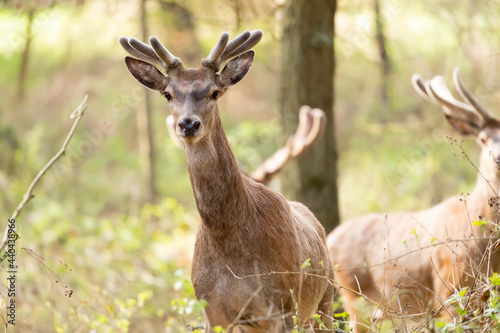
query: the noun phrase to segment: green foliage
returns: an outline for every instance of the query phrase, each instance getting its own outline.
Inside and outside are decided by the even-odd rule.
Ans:
[[[490,277],[489,278],[490,282],[491,280],[492,286],[499,286],[500,284],[500,275],[496,272]]]
[[[327,330],[328,329],[323,322],[322,323],[321,316],[318,314],[314,314],[313,317],[316,321],[320,330],[321,329]]]
[[[458,316],[454,321],[448,323],[439,320],[435,322],[439,332],[449,333],[474,332],[478,331],[491,332],[500,332],[500,299],[498,291],[495,287],[498,283],[498,273],[495,273],[488,279],[492,284],[485,284],[483,288],[476,290],[471,293],[469,288],[465,287],[453,294],[446,300],[445,304],[452,304]]]
[[[335,323],[334,321],[335,329],[339,330],[341,329],[345,332],[351,332],[351,330],[349,326],[349,321],[350,315],[349,313],[344,311],[339,313],[334,313],[334,318],[336,319]],[[334,306],[334,310],[336,310],[335,305]]]

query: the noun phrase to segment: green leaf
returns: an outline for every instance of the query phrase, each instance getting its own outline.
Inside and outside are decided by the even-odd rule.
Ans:
[[[462,288],[459,292],[459,296],[463,296],[461,297],[465,296],[466,293],[468,289],[468,287],[466,287]]]
[[[456,310],[460,317],[464,317],[462,316],[466,315],[467,311],[466,309],[462,309],[462,308],[457,306],[456,309]]]
[[[478,220],[471,221],[473,222],[471,223],[475,226],[482,226],[487,224],[487,221],[483,219],[483,220],[478,221]]]
[[[334,317],[339,318],[347,318],[349,317],[349,313],[347,312],[343,312],[341,313],[336,313],[335,312]]]
[[[500,277],[498,273],[496,271],[490,278],[489,276],[489,280],[492,282],[492,286],[499,286],[500,284]]]

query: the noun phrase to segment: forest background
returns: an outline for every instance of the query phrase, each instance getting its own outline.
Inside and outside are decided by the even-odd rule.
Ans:
[[[68,115],[88,93],[88,108],[64,155],[46,175],[16,223],[19,227],[16,326],[8,328],[16,332],[63,332],[184,331],[187,324],[201,324],[201,305],[195,300],[189,280],[194,237],[199,220],[193,198],[183,152],[173,145],[164,123],[168,112],[165,99],[156,93],[147,95],[126,69],[123,59],[126,54],[117,42],[120,36],[144,37],[154,34],[189,66],[196,67],[224,30],[233,36],[245,29],[263,29],[265,38],[255,47],[256,59],[246,78],[229,92],[219,103],[225,129],[236,157],[246,170],[253,170],[285,142],[280,85],[287,69],[282,56],[284,21],[289,20],[286,1],[246,0],[150,0],[0,1],[0,209],[3,226],[21,200],[31,180],[60,147],[73,122]],[[336,139],[340,222],[369,212],[424,209],[450,196],[471,191],[475,181],[475,171],[449,138],[461,139],[444,120],[441,110],[425,101],[412,90],[410,76],[418,72],[425,78],[443,74],[450,86],[452,69],[458,65],[467,84],[493,115],[500,101],[500,1],[355,0],[338,2],[335,18],[335,98],[333,110],[335,128],[330,128]],[[296,199],[294,177],[278,177],[270,185]],[[463,147],[474,163],[479,150],[471,139],[464,139]],[[2,315],[5,321],[6,285],[3,280],[0,292],[3,298]],[[150,114],[149,130],[144,114]]]

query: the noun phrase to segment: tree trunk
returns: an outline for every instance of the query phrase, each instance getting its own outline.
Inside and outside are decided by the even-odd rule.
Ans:
[[[242,5],[240,2],[240,0],[233,0],[233,3],[235,15],[235,31],[239,33],[240,29],[241,29],[242,17]]]
[[[24,49],[22,55],[20,67],[18,77],[18,87],[17,94],[20,101],[21,101],[25,94],[26,78],[28,68],[30,48],[31,43],[32,39],[32,30],[33,22],[35,15],[35,9],[29,9],[27,13],[27,24],[25,34],[25,44]]]
[[[196,28],[195,24],[196,20],[193,13],[188,7],[185,1],[174,1],[160,0],[161,8],[171,14],[170,23],[167,25],[173,29],[169,29],[169,47],[176,50],[176,52],[182,53],[183,62],[188,65],[191,64],[199,64],[200,58],[206,56],[202,52],[196,32]]]
[[[376,36],[379,53],[381,64],[381,96],[382,106],[387,113],[390,111],[390,107],[389,90],[390,90],[389,83],[390,75],[392,70],[391,65],[390,59],[387,50],[387,45],[386,38],[384,34],[384,27],[383,20],[380,14],[380,0],[374,0],[374,6],[376,29]]]
[[[334,16],[336,8],[336,0],[315,0],[313,5],[309,0],[290,0],[286,10],[282,43],[281,102],[282,132],[285,139],[293,133],[297,125],[299,106],[306,105],[322,109],[327,114],[327,127],[323,139],[312,149],[298,158],[298,162],[285,170],[286,174],[284,189],[291,197],[305,204],[312,210],[328,232],[339,224],[339,214],[337,184],[337,154],[336,150],[333,106],[334,80]]]
[[[153,130],[151,122],[151,109],[150,92],[148,88],[144,88],[144,98],[143,105],[139,106],[137,113],[138,137],[144,181],[146,185],[144,188],[146,192],[146,194],[142,196],[147,202],[154,203],[156,202],[157,194],[156,186],[154,142],[153,137]],[[142,37],[143,41],[147,41],[148,37],[146,10],[146,0],[140,0],[140,20]]]

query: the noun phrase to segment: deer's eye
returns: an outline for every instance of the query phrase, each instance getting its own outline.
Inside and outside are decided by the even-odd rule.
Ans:
[[[217,99],[220,95],[220,91],[217,91],[217,90],[213,92],[211,96],[213,100],[214,99]]]
[[[164,95],[167,100],[170,101],[172,98],[171,94],[167,92],[165,92]]]

